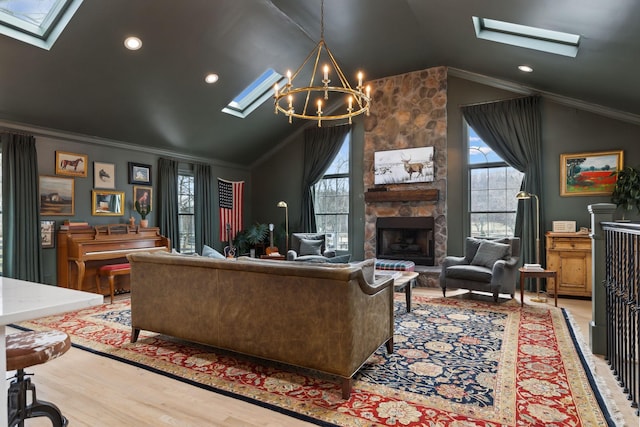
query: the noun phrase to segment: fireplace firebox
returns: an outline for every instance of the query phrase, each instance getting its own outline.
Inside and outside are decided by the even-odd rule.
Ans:
[[[408,260],[412,261],[417,265],[434,266],[435,262],[434,249],[434,217],[381,217],[376,220],[376,257],[381,259],[404,260]]]

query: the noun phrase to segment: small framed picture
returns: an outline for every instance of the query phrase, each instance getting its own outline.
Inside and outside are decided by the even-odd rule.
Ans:
[[[133,189],[133,203],[135,208],[135,201],[139,202],[140,206],[144,207],[147,206],[152,206],[152,187],[134,186]]]
[[[60,151],[56,151],[56,162],[55,171],[56,175],[62,175],[78,177],[87,177],[88,161],[88,155],[65,152]]]
[[[51,220],[41,220],[41,244],[42,248],[55,248],[55,221]]]
[[[40,216],[52,216],[56,215],[71,216],[75,215],[74,194],[74,179],[51,176],[39,176]]]
[[[151,186],[152,182],[152,174],[151,165],[142,164],[130,162],[128,163],[129,167],[129,184],[134,184]]]
[[[92,190],[92,215],[97,216],[123,216],[125,207],[125,193],[120,191],[98,190]]]
[[[110,163],[96,162],[94,160],[94,188],[115,189],[115,164]]]

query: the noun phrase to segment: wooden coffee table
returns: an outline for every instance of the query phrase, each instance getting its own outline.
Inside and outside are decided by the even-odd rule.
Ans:
[[[394,291],[399,292],[404,289],[406,302],[406,308],[407,312],[411,312],[411,290],[414,285],[415,287],[417,276],[418,278],[419,273],[411,271],[402,271],[400,275],[394,279]]]

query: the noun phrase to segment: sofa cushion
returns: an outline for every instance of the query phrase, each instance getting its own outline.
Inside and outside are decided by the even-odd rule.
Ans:
[[[325,257],[321,255],[304,255],[295,258],[295,261],[307,262],[318,263],[326,263],[328,259],[328,258]]]
[[[326,262],[329,263],[349,263],[350,261],[351,256],[350,254],[346,254],[344,255],[339,255],[332,257],[330,257],[326,258]]]
[[[300,244],[300,249],[299,254],[300,256],[309,255],[322,255],[322,250],[323,240],[319,240],[301,239]]]
[[[506,259],[510,256],[510,245],[489,240],[482,240],[471,262],[472,265],[484,266],[491,269],[497,260]]]
[[[213,248],[212,248],[207,245],[203,245],[202,257],[203,256],[218,259],[225,259],[225,256]]]
[[[484,266],[468,265],[455,265],[447,268],[445,273],[447,278],[454,279],[490,283],[492,278],[492,270]]]

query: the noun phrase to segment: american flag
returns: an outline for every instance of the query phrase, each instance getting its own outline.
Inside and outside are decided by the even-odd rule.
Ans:
[[[219,205],[220,221],[220,237],[221,241],[226,242],[233,239],[238,231],[243,229],[243,201],[244,181],[236,182],[227,181],[218,178]],[[230,235],[227,235],[226,224],[230,224]]]

